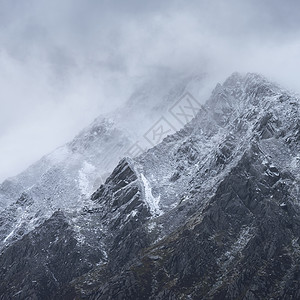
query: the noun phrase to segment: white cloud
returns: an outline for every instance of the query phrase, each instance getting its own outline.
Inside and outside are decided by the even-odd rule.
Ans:
[[[133,0],[125,1],[67,0],[61,1],[31,0],[27,1],[5,0],[0,2],[0,155],[1,159],[0,180],[17,173],[46,153],[69,139],[101,112],[110,110],[126,100],[138,82],[161,69],[184,73],[205,72],[215,81],[221,81],[233,71],[246,71],[260,72],[286,86],[299,92],[299,75],[300,65],[299,54],[300,4],[296,1],[265,0],[241,1],[236,0],[222,1],[184,1],[180,0],[168,1],[141,1]]]

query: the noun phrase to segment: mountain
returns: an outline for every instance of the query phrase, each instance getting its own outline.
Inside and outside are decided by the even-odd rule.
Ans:
[[[207,101],[198,112],[195,118],[174,134],[169,135],[160,143],[136,157],[121,159],[117,166],[90,198],[73,210],[53,209],[50,216],[32,230],[4,248],[0,256],[1,299],[163,299],[300,299],[300,294],[300,246],[299,242],[300,232],[299,186],[300,176],[300,102],[298,97],[257,74],[242,75],[235,73],[226,80],[223,85],[218,84]],[[22,216],[30,206],[30,200],[24,196],[19,199],[19,208],[23,206]],[[75,201],[71,196],[66,203]]]
[[[19,239],[25,234],[37,227],[59,209],[68,214],[81,209],[85,206],[91,195],[100,185],[112,171],[122,157],[129,155],[128,151],[138,140],[144,149],[153,146],[145,141],[144,134],[153,124],[157,119],[168,111],[169,107],[185,93],[200,90],[203,84],[204,76],[180,76],[175,80],[165,80],[164,86],[159,77],[155,80],[149,81],[138,87],[125,104],[118,109],[105,115],[101,115],[97,118],[86,128],[81,131],[73,140],[45,156],[26,170],[15,177],[5,180],[0,186],[0,249]]]

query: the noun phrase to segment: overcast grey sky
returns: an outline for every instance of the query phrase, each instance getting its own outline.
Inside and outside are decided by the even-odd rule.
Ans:
[[[186,73],[205,72],[217,81],[221,81],[233,71],[252,72],[259,72],[289,88],[299,92],[300,64],[300,2],[289,0],[237,0],[215,1],[211,0],[185,1],[92,0],[0,0],[0,181],[21,171],[44,154],[70,139],[96,116],[115,107],[126,100],[137,84],[149,77],[160,69],[167,69],[171,72],[181,72]]]

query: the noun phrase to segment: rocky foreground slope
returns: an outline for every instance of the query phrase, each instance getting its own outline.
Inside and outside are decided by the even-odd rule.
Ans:
[[[222,299],[300,299],[300,243],[300,189],[300,102],[298,98],[256,74],[239,75],[234,73],[223,85],[217,85],[211,96],[196,117],[181,130],[135,159],[127,158],[122,159],[107,180],[95,192],[83,208],[69,212],[57,211],[50,218],[17,241],[4,248],[0,257],[0,299]],[[29,205],[26,199],[20,199],[25,211]]]

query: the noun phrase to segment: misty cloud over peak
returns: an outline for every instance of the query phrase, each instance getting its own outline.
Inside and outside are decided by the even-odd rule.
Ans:
[[[0,2],[0,149],[1,165],[0,180],[17,173],[46,153],[70,139],[80,130],[100,114],[113,110],[127,100],[137,87],[154,78],[171,78],[177,74],[206,74],[211,82],[221,82],[234,71],[260,73],[299,93],[300,5],[298,1],[259,0],[247,1],[230,0],[226,1],[168,1],[141,1],[133,0],[125,1],[67,0],[61,1],[31,0],[27,1],[5,0]]]

